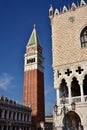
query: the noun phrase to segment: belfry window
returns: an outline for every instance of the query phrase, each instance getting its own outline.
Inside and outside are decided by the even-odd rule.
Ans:
[[[27,59],[27,64],[35,62],[35,58],[30,58],[32,59]]]
[[[82,48],[87,47],[87,25],[82,31],[80,37],[81,42],[81,46]]]

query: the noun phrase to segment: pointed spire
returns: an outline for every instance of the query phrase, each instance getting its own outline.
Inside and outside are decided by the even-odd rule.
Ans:
[[[62,10],[63,13],[68,11],[67,7],[65,5],[63,8],[63,12]]]
[[[40,41],[38,36],[37,33],[36,29],[36,25],[34,23],[34,27],[30,37],[28,42],[27,46],[36,45],[34,44],[39,45],[40,45]]]
[[[34,28],[36,29],[36,24],[34,24]]]
[[[75,3],[73,2],[71,6],[71,10],[73,10],[73,12],[76,8],[77,7]]]
[[[86,5],[86,2],[83,0],[81,0],[80,5],[81,6]]]
[[[52,5],[50,5],[49,14],[49,18],[52,19],[54,14],[54,11]]]
[[[55,9],[54,15],[59,15],[59,10],[57,9]]]
[[[49,11],[50,9],[50,11],[54,9],[53,8],[51,4],[50,7]]]

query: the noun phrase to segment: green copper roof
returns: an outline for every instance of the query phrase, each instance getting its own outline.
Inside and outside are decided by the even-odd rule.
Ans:
[[[36,44],[36,45],[40,45],[40,41],[38,35],[37,36],[36,26],[34,24],[34,28],[29,39],[27,46],[30,46]]]

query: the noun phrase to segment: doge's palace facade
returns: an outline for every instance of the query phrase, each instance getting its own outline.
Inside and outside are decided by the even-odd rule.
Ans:
[[[60,11],[57,9],[54,10],[52,6],[50,7],[49,12],[49,16],[51,24],[52,34],[52,49],[53,59],[54,79],[54,88],[56,89],[58,110],[59,114],[62,107],[62,97],[64,94],[66,98],[66,102],[65,104],[68,108],[73,114],[73,111],[71,108],[71,104],[73,101],[76,105],[76,109],[74,111],[78,116],[77,119],[78,117],[79,121],[76,121],[75,117],[74,115],[70,125],[67,126],[69,130],[71,130],[73,119],[74,121],[78,122],[75,127],[76,127],[76,130],[80,128],[79,127],[78,125],[81,124],[81,129],[87,130],[87,5],[85,1],[83,0],[81,0],[79,5],[77,5],[74,3],[73,2],[70,9],[68,9],[65,5],[62,10],[63,11]],[[54,127],[57,129],[63,129],[63,115],[59,116],[56,116],[56,114],[54,114]],[[70,122],[67,123],[70,124]]]

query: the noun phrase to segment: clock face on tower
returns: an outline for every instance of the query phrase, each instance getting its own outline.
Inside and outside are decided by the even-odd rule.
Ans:
[[[27,59],[27,64],[35,62],[35,58],[29,58],[31,59]]]

